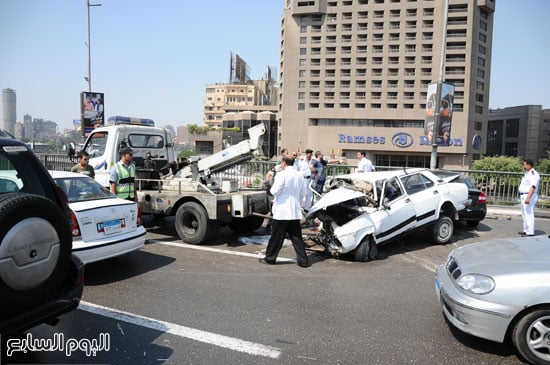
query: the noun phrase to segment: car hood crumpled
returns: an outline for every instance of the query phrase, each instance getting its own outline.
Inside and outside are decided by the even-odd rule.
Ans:
[[[306,217],[308,218],[312,216],[317,212],[330,206],[342,203],[351,200],[358,198],[365,197],[365,195],[363,192],[351,189],[341,187],[330,191],[321,197],[319,201],[312,207]]]

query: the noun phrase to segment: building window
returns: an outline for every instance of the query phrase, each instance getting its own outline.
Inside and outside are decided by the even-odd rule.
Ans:
[[[518,156],[518,144],[514,142],[506,142],[505,145],[505,150],[504,152],[505,156]]]
[[[486,47],[481,45],[479,45],[478,50],[479,53],[485,55],[486,53]]]
[[[511,120],[506,120],[506,129],[505,136],[509,138],[517,138],[519,135],[519,120],[517,119],[509,119]]]
[[[300,59],[299,64],[301,66],[306,66],[306,59]]]
[[[476,93],[476,101],[479,102],[483,102],[484,98],[483,94],[480,94]]]
[[[300,55],[306,55],[307,53],[307,49],[305,48],[300,48]]]
[[[307,26],[301,26],[300,28],[300,32],[303,33],[307,33]]]
[[[305,110],[305,103],[298,103],[298,110]]]
[[[487,28],[487,23],[485,21],[481,20],[480,21],[480,29],[485,30],[486,32]]]
[[[482,131],[482,123],[480,122],[475,122],[474,125],[474,130],[478,131]]]
[[[301,88],[305,88],[306,84],[306,82],[304,81],[299,81],[299,83],[298,87]]]
[[[305,92],[299,92],[298,95],[298,99],[304,99],[305,97]]]
[[[484,78],[484,74],[485,74],[484,70],[478,69],[477,72],[477,76],[481,78]]]
[[[479,40],[482,42],[486,43],[486,35],[482,33],[479,33]]]
[[[307,37],[300,37],[300,44],[306,44],[307,42]]]
[[[484,91],[484,83],[480,81],[477,81],[477,85],[476,86],[477,90],[482,91]]]
[[[483,66],[485,66],[485,59],[481,57],[478,57],[478,65]]]
[[[306,71],[304,70],[299,70],[299,76],[300,78],[305,77],[306,73]]]
[[[476,105],[475,108],[475,113],[478,114],[483,114],[483,107],[481,106]]]

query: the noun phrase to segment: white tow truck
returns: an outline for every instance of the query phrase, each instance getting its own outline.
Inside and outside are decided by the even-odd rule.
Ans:
[[[240,190],[236,181],[215,179],[212,174],[225,170],[252,159],[255,155],[261,155],[263,139],[266,129],[262,123],[248,129],[250,138],[212,155],[203,158],[176,160],[170,133],[164,128],[155,127],[153,120],[122,117],[111,117],[108,121],[108,125],[92,130],[82,148],[90,154],[90,163],[95,169],[96,179],[105,186],[109,185],[109,173],[111,168],[120,158],[119,151],[122,146],[132,147],[136,172],[136,184],[138,201],[143,214],[150,214],[158,217],[175,216],[175,228],[180,238],[185,242],[195,244],[203,243],[216,234],[221,225],[227,225],[236,233],[251,233],[263,224],[262,216],[269,212],[269,203],[267,193],[263,190]]]

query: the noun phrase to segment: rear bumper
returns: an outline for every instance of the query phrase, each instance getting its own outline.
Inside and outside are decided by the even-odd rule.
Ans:
[[[73,248],[73,252],[84,264],[88,264],[94,262],[125,254],[139,249],[143,247],[146,239],[146,230],[142,227],[142,229],[138,230],[138,233],[132,236],[119,239],[105,244],[95,245],[88,243],[77,244],[81,247],[76,249]],[[73,247],[76,245],[73,242]]]
[[[20,314],[4,319],[0,319],[0,335],[6,335],[15,334],[26,330],[36,326],[56,319],[61,315],[71,311],[77,308],[83,293],[84,279],[84,264],[74,255],[72,255],[72,260],[65,279],[63,287],[51,295],[41,304],[39,303],[34,307]]]
[[[486,205],[484,206],[471,206],[466,208],[466,209],[459,211],[459,219],[465,221],[480,221],[484,219],[486,215],[487,211],[487,209]]]

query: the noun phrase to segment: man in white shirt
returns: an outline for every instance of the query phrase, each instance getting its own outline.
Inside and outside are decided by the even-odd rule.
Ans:
[[[283,162],[281,164],[282,170],[275,175],[274,183],[270,190],[274,198],[272,208],[273,219],[272,226],[272,233],[266,251],[265,257],[259,262],[274,265],[287,233],[292,243],[297,256],[297,264],[302,267],[309,267],[309,261],[305,249],[305,244],[302,238],[300,223],[302,216],[300,204],[302,199],[305,194],[305,187],[303,175],[293,167],[294,161],[292,157],[288,156],[283,158]]]
[[[376,171],[372,163],[369,159],[366,158],[366,153],[363,151],[357,153],[357,156],[359,160],[358,165],[357,172],[367,172]]]
[[[305,154],[305,159],[300,160],[300,167],[299,171],[303,174],[304,180],[306,187],[306,191],[304,200],[303,204],[304,210],[307,213],[311,207],[312,203],[313,196],[313,192],[310,187],[312,180],[312,175],[310,167],[310,163],[312,158],[313,150],[309,149],[306,149]]]
[[[534,236],[535,232],[535,222],[534,209],[538,199],[538,188],[540,180],[540,175],[535,170],[533,161],[530,159],[525,159],[522,163],[523,169],[525,170],[525,174],[519,186],[519,192],[521,203],[521,210],[523,221],[523,231],[517,233],[523,236]]]

